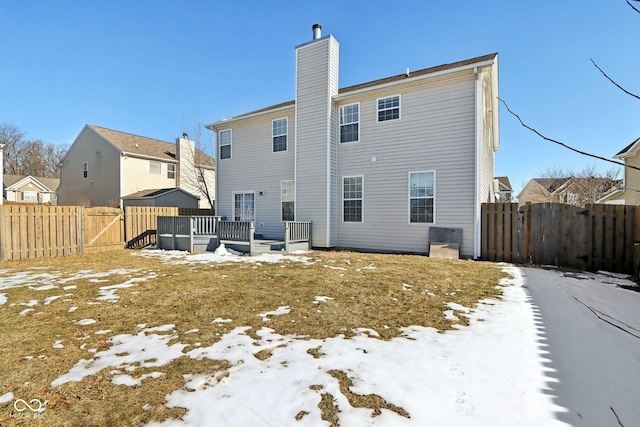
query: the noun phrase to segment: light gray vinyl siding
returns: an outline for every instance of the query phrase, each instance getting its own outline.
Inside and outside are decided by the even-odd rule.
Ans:
[[[283,239],[283,224],[281,218],[281,180],[294,180],[294,144],[295,132],[293,107],[291,109],[263,115],[255,118],[232,121],[221,126],[216,130],[232,129],[232,159],[219,159],[216,165],[217,171],[217,183],[216,214],[234,220],[233,194],[240,192],[255,192],[255,232],[267,238]],[[287,151],[273,152],[272,133],[272,120],[288,117]]]
[[[338,43],[330,36],[297,48],[296,114],[296,220],[312,221],[312,246],[327,247],[332,245],[330,233],[330,219],[328,211],[331,207],[330,200],[335,183],[331,178],[335,175],[331,170],[331,143],[330,139],[332,123],[332,96],[337,94]]]
[[[435,226],[463,228],[462,255],[473,255],[475,175],[475,85],[472,73],[468,76],[405,90],[401,94],[401,119],[377,122],[377,94],[360,98],[360,142],[338,144],[338,176],[364,175],[363,223],[343,223],[342,218],[342,195],[339,196],[338,246],[393,251],[426,252],[430,224],[409,224],[408,172],[435,171]],[[398,93],[396,88],[391,95]]]

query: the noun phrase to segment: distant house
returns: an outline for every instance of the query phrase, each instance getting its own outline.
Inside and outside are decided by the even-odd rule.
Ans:
[[[480,252],[481,203],[494,201],[494,152],[499,148],[498,95],[498,57],[495,53],[414,71],[342,88],[338,84],[339,44],[332,35],[322,37],[320,25],[314,25],[312,40],[296,46],[295,99],[209,124],[207,128],[215,132],[217,147],[217,214],[236,221],[254,221],[256,232],[267,238],[278,238],[285,221],[310,221],[312,225],[312,246],[320,248],[340,247],[364,250],[426,253],[431,228],[454,228],[462,231],[460,255],[478,257]]]
[[[547,202],[564,203],[579,206],[583,206],[590,203],[598,203],[607,194],[614,191],[619,182],[608,178],[594,177],[564,177],[562,178],[535,178],[530,180],[525,186],[518,196],[518,203],[521,206],[527,203],[543,203]]]
[[[8,202],[15,202],[54,205],[57,204],[57,197],[56,192],[58,188],[60,180],[55,178],[34,177],[30,175],[3,175],[3,198]]]
[[[162,189],[179,188],[199,199],[198,206],[202,208],[211,208],[208,200],[200,190],[198,180],[207,184],[212,196],[215,194],[215,174],[214,159],[195,148],[194,142],[184,138],[177,138],[176,144],[91,125],[86,125],[71,146],[63,159],[60,173],[59,204],[64,205],[123,206],[123,200],[128,200],[128,205],[135,204],[137,200],[146,204],[151,199],[137,197],[143,192],[152,192]],[[192,204],[192,198],[174,198],[177,204],[179,199]],[[161,200],[170,200],[164,195]]]
[[[508,177],[504,176],[494,178],[494,189],[495,201],[501,203],[511,203],[513,190],[510,181]]]
[[[613,191],[601,198],[600,202],[608,204],[617,204],[640,205],[640,170],[629,167],[625,167],[623,181],[621,185]],[[626,165],[640,168],[640,137],[616,154],[614,157],[623,160]]]

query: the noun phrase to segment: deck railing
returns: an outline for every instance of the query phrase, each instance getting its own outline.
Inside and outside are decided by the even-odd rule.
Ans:
[[[285,221],[285,237],[285,252],[289,253],[290,249],[290,245],[296,243],[307,242],[307,249],[311,248],[310,247],[311,233],[311,222],[293,221]]]
[[[159,216],[157,220],[158,234],[195,235],[215,235],[217,231],[217,225],[221,218],[216,216]]]
[[[217,233],[220,240],[229,240],[241,242],[253,242],[255,226],[253,221],[219,221],[217,225]]]

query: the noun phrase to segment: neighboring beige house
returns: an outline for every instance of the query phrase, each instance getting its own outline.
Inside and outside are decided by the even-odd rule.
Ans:
[[[58,188],[60,180],[55,178],[34,177],[30,175],[26,176],[22,175],[3,175],[3,198],[8,202],[16,202],[53,205],[57,204],[57,199],[56,192]]]
[[[624,174],[622,186],[616,190],[605,196],[600,200],[601,203],[614,204],[640,205],[640,170],[629,167],[624,167]],[[613,157],[623,160],[626,165],[640,168],[640,138],[638,138]]]
[[[498,55],[494,53],[453,63],[422,69],[339,89],[338,81],[339,45],[332,35],[322,37],[320,25],[313,25],[313,39],[296,47],[295,99],[207,125],[215,133],[217,146],[216,213],[231,220],[255,221],[255,232],[267,238],[279,238],[285,220],[312,221],[312,246],[320,248],[340,247],[367,250],[427,253],[430,227],[462,229],[461,255],[479,257],[481,203],[494,201],[494,152],[499,148]]]
[[[584,177],[566,177],[562,178],[535,178],[530,180],[525,186],[518,196],[518,202],[520,206],[530,203],[543,203],[547,202],[564,203],[579,206],[583,206],[590,203],[599,203],[602,198],[616,189],[619,181],[607,178],[595,177],[588,178]]]
[[[494,178],[494,189],[495,201],[499,203],[512,203],[512,195],[513,191],[512,186],[508,177],[504,176]]]
[[[202,176],[208,188],[215,189],[215,176],[214,159],[196,149],[193,142],[185,138],[177,138],[176,144],[86,124],[62,160],[60,175],[60,187],[58,191],[58,205],[123,206],[123,198],[144,191],[162,189],[179,188],[197,197],[201,208],[211,208],[210,204],[198,186],[197,176]],[[215,193],[212,189],[212,200]]]

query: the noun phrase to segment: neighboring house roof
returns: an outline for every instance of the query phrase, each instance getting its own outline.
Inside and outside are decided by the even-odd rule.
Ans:
[[[123,197],[123,199],[148,199],[157,198],[168,194],[176,191],[181,192],[199,200],[199,197],[180,188],[165,188],[163,189],[149,189],[136,192]]]
[[[565,185],[571,178],[533,178],[532,180],[539,184],[546,190],[550,193],[552,193],[556,191]]]
[[[30,175],[15,175],[5,174],[3,177],[3,181],[5,188],[11,190],[20,188],[30,182],[44,192],[55,192],[59,186],[60,180],[56,178],[34,177]]]
[[[408,79],[442,72],[487,61],[494,61],[497,57],[498,53],[489,54],[464,60],[409,72],[385,78],[375,80],[338,89],[338,95],[344,95],[364,89],[400,82]],[[205,126],[207,128],[212,128],[213,126],[223,124],[224,122],[247,117],[280,109],[291,107],[295,106],[295,100],[291,100],[263,108],[255,110],[236,116],[231,117]]]
[[[627,157],[631,155],[635,155],[638,150],[640,147],[640,138],[638,138],[622,150],[615,155],[614,157],[619,158],[623,158]]]
[[[511,184],[508,177],[504,176],[502,177],[498,177],[494,178],[497,179],[499,184],[499,191],[513,191]]]
[[[176,146],[172,143],[145,137],[123,132],[92,125],[86,125],[99,134],[123,152],[127,153],[153,157],[176,161]]]

